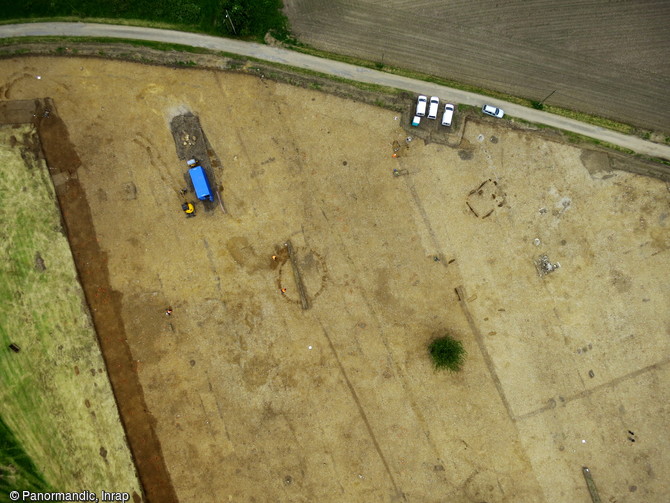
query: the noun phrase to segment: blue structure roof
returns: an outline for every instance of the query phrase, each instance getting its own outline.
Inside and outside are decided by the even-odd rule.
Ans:
[[[197,166],[189,169],[189,174],[194,187],[197,198],[201,200],[214,201],[213,195],[205,170],[201,166]]]

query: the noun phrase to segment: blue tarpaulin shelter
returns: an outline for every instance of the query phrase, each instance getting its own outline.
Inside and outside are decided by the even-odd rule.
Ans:
[[[200,166],[196,166],[189,169],[189,174],[194,187],[197,198],[201,200],[207,200],[212,201],[214,200],[212,192],[205,170]]]

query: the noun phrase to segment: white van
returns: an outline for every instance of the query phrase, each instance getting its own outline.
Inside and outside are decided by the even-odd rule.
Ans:
[[[445,103],[443,116],[441,124],[448,127],[451,126],[452,121],[454,113],[454,105],[452,104],[446,104]]]
[[[439,98],[434,96],[430,98],[430,104],[428,114],[428,118],[431,119],[436,119],[438,111],[439,103]]]
[[[416,116],[421,117],[425,116],[427,104],[427,97],[423,95],[419,95],[418,98],[416,109]]]

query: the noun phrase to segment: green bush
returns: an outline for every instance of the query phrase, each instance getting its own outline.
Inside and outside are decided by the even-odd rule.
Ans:
[[[250,37],[262,39],[265,33],[269,32],[276,38],[283,40],[288,37],[287,21],[282,11],[282,0],[221,0],[221,5],[219,9],[222,31],[228,35],[234,35],[244,37]]]
[[[428,347],[429,352],[431,356],[436,369],[441,369],[445,368],[452,372],[460,371],[464,362],[467,352],[463,346],[462,342],[447,335],[433,340]]]

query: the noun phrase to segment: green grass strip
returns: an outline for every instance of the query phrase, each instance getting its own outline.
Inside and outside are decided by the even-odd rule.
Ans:
[[[0,415],[0,496],[7,496],[9,492],[18,488],[35,492],[51,490],[49,486],[31,458],[25,451],[10,428]]]

